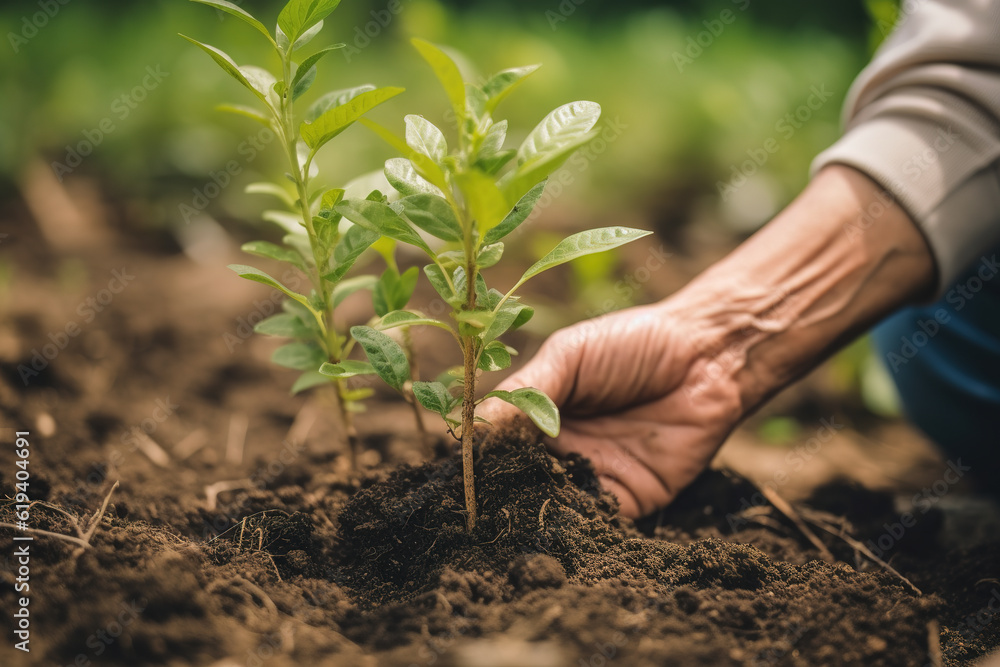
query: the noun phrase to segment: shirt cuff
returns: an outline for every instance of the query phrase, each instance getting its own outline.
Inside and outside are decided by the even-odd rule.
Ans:
[[[993,150],[986,149],[981,137],[962,124],[946,126],[935,120],[916,115],[887,113],[872,115],[861,113],[868,118],[856,118],[856,124],[835,144],[815,158],[811,169],[814,174],[827,165],[836,163],[850,166],[865,174],[892,194],[924,233],[935,259],[938,273],[938,295],[943,294],[966,268],[1000,243],[1000,164]]]

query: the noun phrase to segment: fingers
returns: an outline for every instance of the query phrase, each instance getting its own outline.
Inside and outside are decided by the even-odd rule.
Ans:
[[[603,488],[617,497],[621,514],[630,518],[636,519],[642,516],[638,500],[635,496],[628,488],[613,477],[609,475],[599,475],[598,478]]]
[[[553,400],[558,407],[562,407],[570,391],[574,377],[572,369],[564,352],[564,347],[557,344],[560,335],[557,331],[542,347],[539,351],[524,367],[501,382],[495,389],[509,391],[524,387],[533,387],[543,392]],[[479,414],[495,425],[506,423],[521,413],[517,408],[499,399],[491,398],[483,402],[479,409]]]

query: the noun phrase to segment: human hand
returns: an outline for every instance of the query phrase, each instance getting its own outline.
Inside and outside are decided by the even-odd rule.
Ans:
[[[559,438],[547,440],[551,449],[558,453],[577,452],[591,459],[603,486],[617,496],[624,515],[638,518],[666,505],[705,468],[743,414],[740,393],[734,380],[701,344],[704,336],[675,312],[668,301],[657,305],[626,309],[568,327],[553,334],[526,366],[503,382],[498,389],[532,386],[548,394],[560,409],[563,424]],[[483,403],[483,413],[491,422],[502,423],[518,413],[509,405],[493,400]]]

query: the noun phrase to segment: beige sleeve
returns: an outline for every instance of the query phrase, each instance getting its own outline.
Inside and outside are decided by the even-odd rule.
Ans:
[[[815,159],[813,173],[830,163],[846,164],[861,171],[889,190],[922,228],[935,256],[939,274],[939,289],[943,290],[965,269],[1000,242],[1000,3],[993,0],[903,0],[902,17],[896,29],[852,86],[845,105],[846,132],[842,139]]]

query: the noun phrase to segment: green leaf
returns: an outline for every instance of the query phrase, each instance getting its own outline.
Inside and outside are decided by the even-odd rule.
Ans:
[[[485,173],[492,176],[496,175],[515,155],[516,151],[512,149],[499,152],[487,157],[480,157],[473,165]]]
[[[291,394],[294,395],[311,388],[321,385],[330,383],[330,378],[313,370],[303,372],[291,387]]]
[[[497,341],[492,341],[484,347],[479,359],[478,368],[486,372],[499,371],[509,368],[512,362],[511,352],[507,346]]]
[[[501,222],[511,207],[504,195],[497,186],[493,178],[478,170],[471,170],[456,175],[456,180],[464,196],[469,211],[478,228],[481,237]]]
[[[277,105],[278,101],[276,96],[275,87],[278,82],[273,74],[266,69],[249,65],[239,67],[242,73],[251,87],[262,99],[266,100],[273,105]]]
[[[502,71],[494,75],[484,84],[482,89],[488,99],[486,111],[491,114],[500,103],[526,78],[537,70],[541,65],[531,65]]]
[[[291,313],[279,313],[260,322],[254,327],[254,331],[259,334],[271,336],[292,338],[303,340],[311,340],[314,336],[314,332],[303,323],[299,316]]]
[[[410,41],[431,67],[444,89],[459,122],[466,117],[465,101],[466,97],[464,80],[455,62],[438,47],[424,40],[415,38]]]
[[[544,190],[547,181],[542,181],[529,190],[517,203],[500,223],[488,232],[483,239],[484,244],[493,244],[508,235],[515,229],[530,215]]]
[[[370,92],[376,90],[376,86],[370,84],[366,84],[358,87],[333,91],[322,96],[318,99],[310,106],[305,115],[305,121],[311,122],[330,109],[341,106],[360,95],[366,92]]]
[[[255,109],[243,105],[231,104],[224,104],[214,107],[218,111],[230,113],[252,119],[270,128],[271,126],[271,121],[269,117]]]
[[[278,25],[291,43],[295,43],[303,33],[327,17],[339,4],[340,0],[290,0],[281,11],[278,18]]]
[[[296,201],[290,193],[284,188],[274,183],[268,182],[258,182],[250,184],[245,188],[245,192],[249,194],[267,194],[278,198],[292,209],[296,208]]]
[[[497,264],[501,259],[504,249],[504,243],[495,243],[484,247],[480,251],[476,261],[480,268],[489,268]]]
[[[530,267],[516,284],[521,285],[528,279],[544,271],[582,256],[615,248],[651,234],[651,231],[616,226],[589,230],[572,235],[561,242],[551,251]]]
[[[445,418],[457,406],[458,400],[450,394],[447,387],[442,382],[425,382],[417,381],[412,384],[413,393],[419,403],[425,408],[440,415]]]
[[[319,372],[325,376],[337,379],[347,379],[352,377],[376,374],[375,370],[371,364],[363,361],[349,360],[343,360],[337,364],[325,363],[319,368]]]
[[[498,338],[512,328],[519,319],[523,317],[524,319],[522,323],[527,321],[534,313],[533,309],[518,302],[512,299],[507,299],[496,313],[488,329],[483,333],[482,338],[486,344]]]
[[[298,302],[311,309],[308,299],[302,295],[292,291],[276,280],[264,272],[251,266],[236,264],[232,264],[227,266],[242,278],[267,285],[277,289]]]
[[[297,251],[282,247],[266,241],[253,241],[244,244],[240,247],[242,251],[256,256],[268,258],[290,263],[304,271],[307,271],[305,263],[301,255]]]
[[[460,242],[464,238],[462,228],[450,204],[440,196],[425,193],[406,196],[398,202],[402,205],[403,215],[414,225],[434,236],[447,241]]]
[[[210,6],[239,18],[259,31],[266,37],[272,45],[276,44],[271,36],[269,31],[262,23],[240,7],[232,3],[225,0],[193,0],[191,1]]]
[[[388,336],[369,327],[361,326],[351,327],[351,335],[363,348],[376,373],[388,384],[398,391],[402,391],[404,384],[410,380],[410,372],[409,361],[400,346]]]
[[[307,230],[305,230],[301,216],[288,211],[268,210],[262,213],[261,218],[275,224],[282,228],[285,232],[293,234],[303,233]]]
[[[363,93],[343,104],[326,111],[311,123],[307,122],[301,123],[300,132],[304,141],[314,153],[326,143],[335,137],[373,108],[403,92],[403,88],[385,87]]]
[[[506,119],[491,125],[477,152],[477,159],[481,159],[495,154],[501,151],[506,138],[508,123]]]
[[[558,409],[551,399],[539,390],[532,388],[521,388],[510,392],[501,390],[489,392],[486,397],[496,397],[522,410],[535,424],[542,432],[551,437],[557,437],[560,430],[560,419]]]
[[[345,47],[345,44],[337,44],[318,51],[310,56],[300,64],[292,80],[291,87],[293,90],[293,100],[296,99],[307,90],[315,79],[317,72],[316,66],[319,60],[323,58],[329,52]]]
[[[483,330],[492,325],[497,315],[493,311],[483,308],[472,310],[463,310],[454,314],[455,318],[460,324],[464,324],[473,329],[479,331]]]
[[[429,247],[417,233],[411,228],[407,222],[385,203],[366,200],[351,199],[339,203],[335,210],[349,220],[356,224],[388,237],[414,246],[433,256],[432,252]]]
[[[305,46],[315,38],[322,30],[324,26],[324,21],[319,21],[318,23],[302,33],[292,46],[291,51],[294,52]]]
[[[321,366],[327,358],[324,353],[316,344],[303,342],[295,342],[283,346],[275,350],[271,358],[272,362],[278,365],[298,370],[315,370]]]
[[[464,301],[463,297],[453,292],[443,270],[437,264],[431,264],[424,267],[424,272],[428,280],[441,297],[451,306],[456,307]]]
[[[334,249],[333,258],[335,268],[329,273],[325,274],[323,278],[331,282],[337,283],[344,277],[360,256],[367,249],[380,237],[379,233],[356,225],[349,228]]]
[[[404,140],[383,126],[368,119],[362,117],[359,122],[374,132],[387,143],[412,162],[415,172],[442,191],[448,188],[447,182],[443,170],[432,159],[411,149]]]
[[[387,180],[401,195],[406,196],[418,194],[432,194],[440,196],[441,192],[438,188],[416,173],[412,163],[407,158],[391,158],[385,162],[384,174]]]
[[[401,275],[393,268],[386,269],[378,280],[373,292],[373,304],[377,316],[382,317],[393,311],[400,310],[406,306],[415,288],[418,272],[417,267],[412,267]]]
[[[415,151],[426,156],[439,163],[447,156],[448,152],[447,142],[441,130],[421,116],[412,114],[405,117],[405,138],[407,145]]]
[[[446,323],[411,312],[402,310],[397,310],[384,315],[376,326],[377,330],[383,331],[403,326],[434,326],[451,332],[451,328]]]
[[[518,165],[523,165],[529,162],[543,159],[552,154],[588,135],[600,117],[601,107],[597,103],[585,101],[577,101],[559,107],[548,114],[529,134],[521,145],[517,152]]]
[[[180,36],[199,47],[204,51],[225,71],[247,88],[255,94],[258,98],[267,103],[267,92],[258,89],[259,81],[252,83],[248,78],[246,71],[238,66],[229,55],[217,48],[203,43],[181,34]]]
[[[331,292],[331,301],[334,308],[338,306],[349,296],[359,291],[366,290],[375,290],[377,283],[377,279],[373,276],[367,275],[363,275],[341,281],[335,286]]]
[[[519,148],[517,154],[517,170],[512,172],[505,188],[510,197],[518,197],[559,167],[572,152],[593,138],[591,131],[599,119],[601,111],[600,105],[586,101],[577,101],[559,107],[546,116],[529,134]]]

